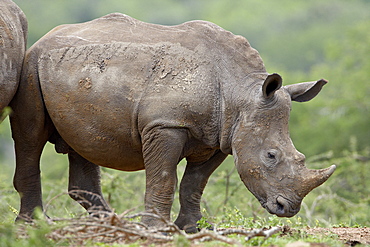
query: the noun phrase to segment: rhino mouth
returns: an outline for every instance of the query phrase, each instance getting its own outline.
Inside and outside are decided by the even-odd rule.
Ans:
[[[276,197],[276,199],[269,201],[262,206],[271,214],[275,214],[279,217],[291,217],[295,215],[299,212],[300,208],[300,204],[297,205],[297,204],[288,199],[280,195]]]

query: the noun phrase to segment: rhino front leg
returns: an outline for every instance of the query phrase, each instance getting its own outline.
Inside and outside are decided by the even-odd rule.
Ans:
[[[177,185],[177,179],[176,168],[179,161],[183,158],[182,155],[186,140],[187,140],[187,134],[185,130],[177,129],[165,129],[158,127],[159,128],[152,129],[143,135],[143,152],[145,165],[146,177],[145,210],[150,211],[154,210],[162,216],[165,220],[170,221],[170,213],[174,197],[174,193]],[[163,220],[152,217],[143,217],[142,222],[149,226],[159,226],[163,224]]]
[[[70,197],[75,200],[88,211],[91,213],[98,211],[106,211],[110,212],[111,210],[107,203],[104,199],[101,191],[100,182],[100,167],[92,163],[81,156],[77,153],[71,149],[68,154],[70,171],[69,169],[69,184],[68,189]]]
[[[225,159],[227,155],[218,150],[210,159],[204,162],[195,163],[189,162],[188,163],[180,185],[180,211],[175,223],[179,228],[184,230],[188,233],[194,233],[198,231],[197,223],[202,217],[200,209],[201,196],[210,176],[215,170]]]

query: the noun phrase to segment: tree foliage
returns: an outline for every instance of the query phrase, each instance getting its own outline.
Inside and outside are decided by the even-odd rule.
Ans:
[[[331,150],[337,151],[337,153],[348,149],[350,139],[355,138],[360,149],[363,149],[369,146],[370,134],[370,102],[368,98],[370,94],[370,87],[366,80],[370,75],[370,61],[365,54],[370,54],[370,33],[368,32],[370,20],[358,22],[358,23],[342,31],[342,39],[333,38],[328,40],[325,44],[324,60],[313,67],[308,74],[315,78],[324,77],[330,81],[318,98],[306,105],[301,105],[297,104],[293,106],[292,122],[298,129],[292,130],[293,138],[300,140],[299,145],[306,146],[306,151],[311,154],[317,154]]]

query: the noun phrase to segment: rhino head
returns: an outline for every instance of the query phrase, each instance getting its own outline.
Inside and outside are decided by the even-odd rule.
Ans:
[[[310,100],[318,94],[327,81],[323,80],[295,84],[282,87],[282,79],[277,73],[268,76],[261,84],[256,82],[245,108],[245,112],[241,111],[233,131],[231,147],[237,169],[242,181],[269,213],[282,217],[291,217],[299,212],[302,199],[312,190],[326,181],[336,169],[335,165],[325,169],[317,170],[308,169],[305,165],[305,156],[295,148],[289,135],[288,124],[292,101],[304,102]]]

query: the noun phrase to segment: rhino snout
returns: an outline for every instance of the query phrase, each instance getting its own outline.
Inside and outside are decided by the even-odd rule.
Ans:
[[[300,203],[297,204],[287,199],[282,196],[277,196],[279,197],[276,197],[275,201],[267,202],[265,206],[265,207],[269,213],[277,215],[279,217],[291,217],[295,215],[299,212],[300,208]]]

